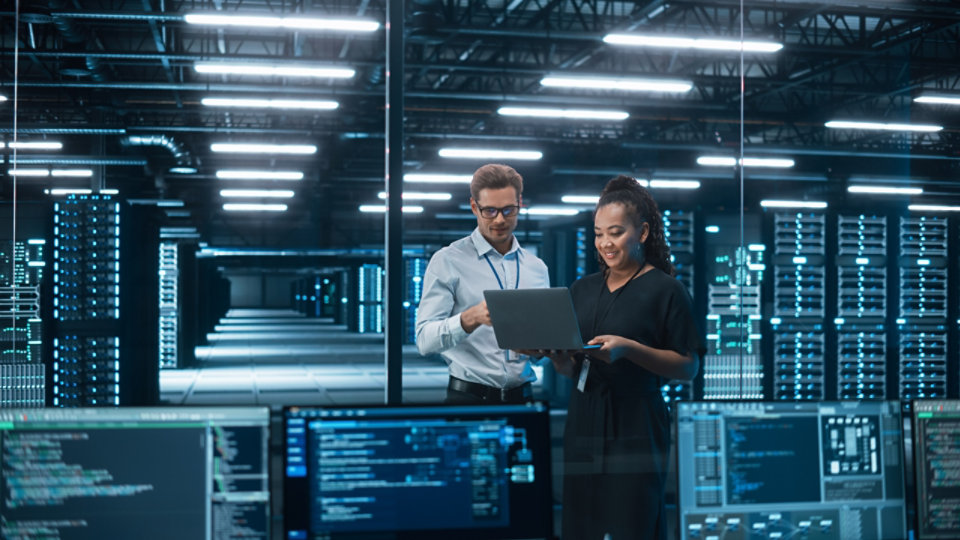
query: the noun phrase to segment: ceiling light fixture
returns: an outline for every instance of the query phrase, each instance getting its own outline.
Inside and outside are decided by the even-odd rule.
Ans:
[[[524,215],[539,216],[573,216],[578,214],[581,210],[573,208],[540,206],[536,207],[520,208],[520,214]]]
[[[339,103],[335,101],[325,100],[269,99],[243,98],[221,98],[210,97],[200,99],[203,106],[218,107],[255,108],[278,109],[293,110],[297,109],[318,110],[333,110],[339,108]]]
[[[8,100],[8,99],[5,95],[1,94],[0,95],[0,102],[4,102]]]
[[[902,187],[894,187],[867,185],[852,185],[847,188],[848,192],[853,193],[876,194],[916,195],[922,194],[924,189],[917,187],[908,188]]]
[[[175,166],[168,169],[168,172],[175,174],[193,174],[197,173],[198,169],[192,166]]]
[[[926,95],[920,96],[913,100],[918,103],[935,104],[960,105],[960,96],[955,95],[951,96],[947,95]]]
[[[245,180],[272,180],[299,181],[304,178],[304,173],[299,171],[274,171],[252,170],[218,170],[215,174],[218,179]]]
[[[51,169],[51,176],[56,177],[65,177],[88,178],[93,176],[93,171],[90,169]]]
[[[579,204],[594,205],[599,202],[600,197],[596,195],[565,195],[561,197],[561,202],[569,204]]]
[[[623,34],[611,33],[602,38],[604,42],[610,44],[661,48],[706,50],[719,51],[737,51],[761,53],[771,53],[779,51],[784,47],[781,43],[764,41],[750,41],[715,39],[691,38],[670,36],[642,34]]]
[[[540,82],[541,86],[552,87],[628,91],[661,92],[688,92],[694,87],[690,81],[634,78],[579,76],[551,75],[543,78]]]
[[[363,213],[386,213],[387,209],[386,205],[359,205],[359,211]],[[402,206],[402,213],[422,213],[424,209],[422,206],[410,205],[412,206]]]
[[[894,131],[923,132],[937,132],[942,130],[944,126],[923,124],[887,123],[851,121],[843,120],[833,120],[825,123],[824,126],[833,129],[850,129],[871,130]]]
[[[827,207],[827,203],[822,201],[807,201],[785,200],[762,200],[760,203],[762,207],[769,208],[795,208],[818,209],[822,209]]]
[[[264,190],[242,189],[224,189],[220,191],[220,196],[225,197],[250,198],[292,198],[296,194],[291,190]]]
[[[537,160],[542,159],[543,154],[539,151],[525,150],[512,150],[469,148],[442,148],[438,152],[440,157],[449,158],[480,159],[504,159],[527,160]]]
[[[439,192],[402,192],[402,200],[418,200],[441,201],[447,201],[452,199],[452,194]],[[384,200],[388,197],[386,192],[381,192],[377,194],[379,199]]]
[[[17,168],[13,169],[10,169],[7,171],[9,176],[36,177],[47,177],[50,175],[50,171],[46,169],[24,169]]]
[[[313,145],[281,144],[239,143],[213,143],[210,147],[212,152],[229,153],[277,154],[297,154],[302,155],[317,153],[317,146]]]
[[[500,107],[497,112],[503,116],[546,118],[578,119],[589,120],[626,120],[630,114],[624,111],[602,110],[568,109],[542,108],[516,107]]]
[[[454,183],[469,184],[472,180],[472,175],[466,174],[459,175],[455,174],[410,173],[406,173],[403,177],[404,182],[417,183]]]
[[[654,179],[649,181],[649,188],[668,189],[699,189],[701,186],[701,182],[694,180],[670,180]]]
[[[291,17],[281,17],[257,15],[192,14],[186,14],[183,19],[189,24],[204,25],[276,28],[303,30],[320,30],[358,32],[372,32],[380,29],[380,22],[360,19],[342,19]]]
[[[6,146],[12,149],[25,150],[61,150],[63,146],[62,142],[50,141],[18,141],[7,143]],[[0,143],[0,148],[4,147],[4,143]]]
[[[908,205],[908,210],[913,211],[943,212],[960,212],[960,206],[946,205],[917,204],[916,204]]]
[[[48,194],[57,196],[61,195],[76,194],[91,194],[93,189],[85,188],[55,188],[51,189],[43,190]]]
[[[792,168],[795,164],[795,160],[787,158],[743,158],[743,167],[750,167],[781,168]],[[727,156],[701,156],[697,158],[697,164],[704,166],[723,166],[732,167],[736,165],[738,161],[736,158]]]
[[[226,211],[251,211],[274,212],[282,212],[287,210],[287,204],[267,204],[245,203],[224,203],[221,208]]]
[[[224,74],[270,76],[329,78],[345,79],[354,77],[356,73],[354,69],[338,67],[306,67],[290,65],[214,63],[198,63],[194,65],[195,72],[210,74]]]

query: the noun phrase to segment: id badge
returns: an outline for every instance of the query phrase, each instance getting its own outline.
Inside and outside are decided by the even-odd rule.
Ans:
[[[577,388],[580,392],[584,392],[590,366],[590,362],[589,358],[585,358],[582,363],[580,372],[577,384]]]

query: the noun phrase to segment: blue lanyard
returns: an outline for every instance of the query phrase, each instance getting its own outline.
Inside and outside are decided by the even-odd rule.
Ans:
[[[499,288],[502,290],[504,289],[504,285],[494,267],[487,254],[484,254],[484,257],[495,277],[498,283]],[[515,289],[518,289],[520,276],[519,271],[519,250],[516,254],[516,278]],[[506,280],[506,274],[504,278]]]

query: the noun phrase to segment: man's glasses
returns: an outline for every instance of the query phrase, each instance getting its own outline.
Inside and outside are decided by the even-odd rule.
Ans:
[[[496,207],[483,207],[478,204],[477,208],[481,216],[486,219],[495,219],[500,213],[506,218],[510,218],[518,214],[520,209],[520,205],[511,205],[500,208]]]

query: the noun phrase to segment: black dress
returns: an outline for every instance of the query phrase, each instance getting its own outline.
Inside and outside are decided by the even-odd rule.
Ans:
[[[667,538],[663,498],[667,472],[670,438],[670,423],[661,392],[664,379],[624,358],[608,364],[600,360],[591,360],[584,391],[572,390],[564,436],[563,520],[562,533],[565,540],[602,540],[607,532],[614,540]],[[682,354],[705,352],[700,332],[693,316],[690,296],[680,282],[656,268],[641,275],[614,292],[608,291],[601,273],[586,276],[572,285],[571,291],[582,334],[586,341],[600,334],[621,336],[658,349],[672,350]]]

